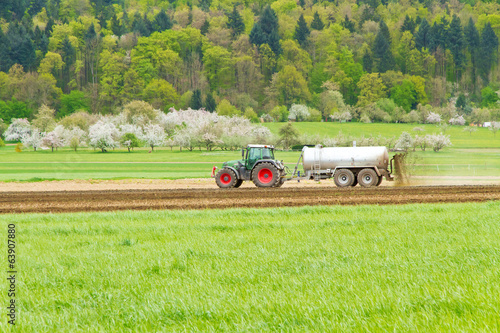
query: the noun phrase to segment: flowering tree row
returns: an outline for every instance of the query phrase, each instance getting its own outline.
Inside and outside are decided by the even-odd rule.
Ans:
[[[32,147],[35,151],[39,148],[45,148],[71,147],[75,149],[82,146],[90,146],[103,152],[116,147],[126,147],[130,150],[141,145],[149,146],[153,152],[154,147],[167,146],[172,148],[176,146],[190,150],[197,148],[211,150],[217,148],[224,149],[236,149],[249,143],[268,143],[271,139],[271,134],[268,128],[252,124],[248,119],[237,116],[230,117],[208,112],[204,110],[177,110],[173,109],[167,114],[159,110],[149,109],[143,105],[133,105],[117,115],[100,115],[96,117],[89,117],[84,121],[79,121],[78,115],[69,120],[48,126],[41,124],[38,117],[31,123],[25,118],[14,119],[4,134],[5,139],[9,141],[21,141],[24,146]]]

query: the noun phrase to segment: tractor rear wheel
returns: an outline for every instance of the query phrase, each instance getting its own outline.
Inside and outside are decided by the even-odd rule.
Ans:
[[[281,179],[279,170],[271,163],[260,163],[253,169],[252,174],[252,180],[257,187],[276,187],[277,184]]]
[[[238,179],[234,187],[237,188],[238,188],[242,185],[243,181],[244,180]]]
[[[372,169],[367,168],[360,171],[357,177],[358,181],[359,184],[363,187],[371,187],[376,186],[379,180],[379,178],[375,171]]]
[[[236,187],[236,185],[238,181],[237,177],[234,171],[228,168],[223,168],[217,173],[215,177],[216,183],[220,188],[231,188]]]
[[[348,169],[339,169],[335,172],[334,177],[334,181],[337,187],[347,187],[351,186],[354,182],[354,174]]]

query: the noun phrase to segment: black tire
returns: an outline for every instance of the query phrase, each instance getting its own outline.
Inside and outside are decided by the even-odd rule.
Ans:
[[[358,181],[356,176],[354,176],[353,184],[350,186],[355,187],[358,183]]]
[[[347,187],[352,186],[353,183],[355,178],[353,172],[348,169],[339,169],[335,172],[334,177],[334,181],[337,187]]]
[[[278,188],[279,188],[285,183],[285,179],[284,178],[280,178],[280,180],[276,183],[275,187]]]
[[[219,187],[220,188],[231,188],[236,187],[236,185],[238,181],[237,177],[234,171],[228,168],[223,168],[217,173],[215,177],[216,183]]]
[[[279,170],[271,163],[264,162],[259,164],[253,169],[252,174],[252,180],[257,187],[275,187],[276,185],[281,179]]]
[[[375,171],[372,169],[367,168],[360,171],[357,176],[358,182],[362,187],[372,187],[376,186],[379,180],[379,178]]]
[[[380,176],[378,181],[376,185],[377,186],[379,186],[382,182],[383,178],[384,177]]]
[[[238,188],[242,185],[243,181],[244,180],[238,179],[234,187],[237,188]]]

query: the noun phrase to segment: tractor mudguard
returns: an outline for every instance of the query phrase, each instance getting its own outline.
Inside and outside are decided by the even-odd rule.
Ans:
[[[226,167],[222,167],[224,168],[232,170],[234,172],[235,172],[237,179],[242,179],[238,170],[231,166],[224,166]]]

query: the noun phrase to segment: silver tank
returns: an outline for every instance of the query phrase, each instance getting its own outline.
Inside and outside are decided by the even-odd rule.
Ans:
[[[318,170],[334,169],[337,167],[351,167],[375,166],[379,169],[383,169],[387,170],[389,159],[388,150],[383,146],[377,146],[375,147],[328,147],[324,148],[316,147],[312,148],[306,147],[303,148],[303,163],[304,171],[309,170],[314,170],[315,166]]]

